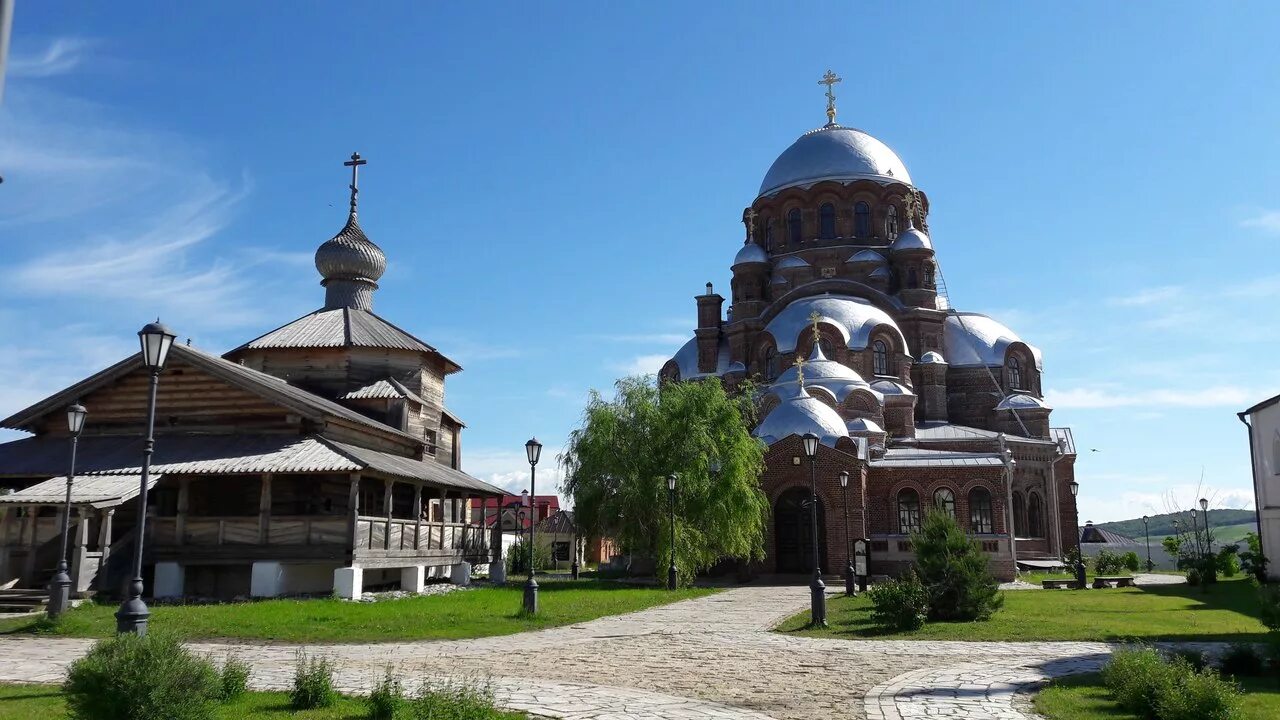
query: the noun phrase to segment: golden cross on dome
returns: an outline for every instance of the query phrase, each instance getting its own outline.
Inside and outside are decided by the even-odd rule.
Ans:
[[[841,78],[828,69],[819,83],[821,85],[826,85],[827,108],[826,112],[828,117],[829,125],[835,124],[836,110],[836,97],[833,91],[833,87],[836,83],[843,82]]]
[[[812,311],[808,318],[812,327],[814,341],[815,347],[820,347],[820,343],[821,337],[819,329],[819,324],[821,317],[816,311]]]
[[[744,218],[747,228],[747,242],[749,243],[754,241],[754,224],[759,214],[750,206],[744,213]]]
[[[802,357],[798,353],[794,364],[797,371],[797,382],[802,390],[804,387],[804,367],[807,361]]]
[[[356,212],[358,188],[358,168],[363,165],[367,165],[367,160],[361,158],[358,152],[353,152],[349,161],[343,162],[344,166],[351,167],[352,171],[352,180],[350,186],[351,193],[350,198],[350,212],[354,215]]]

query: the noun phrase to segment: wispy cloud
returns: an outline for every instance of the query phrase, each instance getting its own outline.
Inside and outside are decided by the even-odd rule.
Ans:
[[[689,340],[691,336],[689,333],[677,333],[660,332],[656,333],[618,334],[604,334],[587,336],[589,339],[620,343],[628,343],[662,345],[676,345],[681,344]]]
[[[490,448],[472,448],[467,450],[463,470],[469,474],[515,494],[529,487],[530,475],[527,459],[522,447],[517,450]],[[563,474],[559,461],[560,446],[544,445],[541,460],[538,465],[537,482],[537,491],[539,495],[557,493],[562,486]]]
[[[1265,210],[1240,221],[1240,227],[1258,229],[1270,233],[1280,234],[1280,210]]]
[[[15,54],[10,58],[8,72],[12,78],[43,78],[70,73],[82,64],[92,43],[84,38],[62,37],[53,39],[43,50],[32,54]]]
[[[1171,285],[1143,289],[1133,294],[1110,298],[1109,303],[1113,305],[1130,307],[1139,306],[1147,306],[1167,303],[1175,300],[1183,296],[1185,290],[1180,286]]]
[[[1260,391],[1228,384],[1209,387],[1198,387],[1190,386],[1173,389],[1131,389],[1111,387],[1089,387],[1062,389],[1049,389],[1046,393],[1046,401],[1055,408],[1092,409],[1127,407],[1153,408],[1160,407],[1239,407],[1262,395]]]
[[[647,354],[637,356],[627,361],[615,364],[613,368],[627,375],[648,375],[657,374],[670,357],[669,355],[659,354]]]

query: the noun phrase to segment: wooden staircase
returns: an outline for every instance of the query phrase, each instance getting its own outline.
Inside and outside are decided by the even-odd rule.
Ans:
[[[44,610],[49,600],[48,590],[42,589],[19,588],[11,588],[7,589],[0,589],[0,614],[9,613],[24,613]]]

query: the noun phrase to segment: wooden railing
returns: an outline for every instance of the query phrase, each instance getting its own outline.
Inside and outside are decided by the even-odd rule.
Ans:
[[[203,516],[195,517],[188,516],[181,521],[174,517],[148,518],[149,543],[160,545],[307,545],[346,544],[348,535],[348,519],[338,516],[271,516],[269,523],[263,524],[258,516],[212,517]],[[181,538],[178,533],[179,524],[182,528]]]
[[[401,551],[410,550],[462,550],[483,552],[487,545],[485,533],[477,526],[460,523],[430,522],[406,519],[390,519],[374,516],[359,516],[356,521],[355,544],[356,549]]]

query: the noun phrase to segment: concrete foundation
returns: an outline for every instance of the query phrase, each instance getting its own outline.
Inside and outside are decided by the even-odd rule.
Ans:
[[[425,566],[411,566],[400,569],[401,576],[400,583],[402,591],[416,593],[422,593],[425,583]]]
[[[361,596],[363,588],[363,568],[357,567],[341,567],[333,570],[333,591],[336,597],[347,599],[357,599]]]
[[[471,580],[471,567],[470,563],[463,562],[453,566],[450,579],[453,584],[465,586],[470,584]]]
[[[174,598],[184,596],[185,570],[181,564],[174,562],[160,562],[155,565],[153,588],[153,596],[157,598]]]
[[[272,561],[253,562],[251,573],[250,593],[251,597],[276,597],[282,594],[285,571],[281,563]]]

